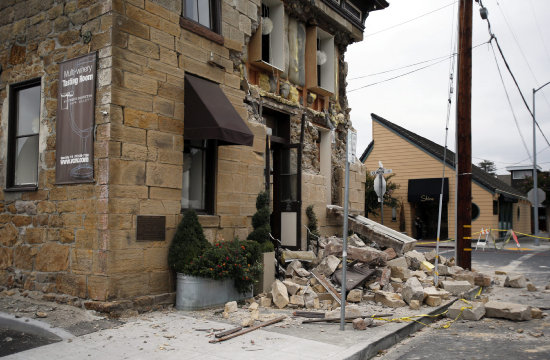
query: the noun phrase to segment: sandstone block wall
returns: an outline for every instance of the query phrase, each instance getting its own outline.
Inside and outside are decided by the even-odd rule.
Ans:
[[[57,95],[59,62],[92,52],[98,51],[96,121],[101,122],[100,112],[109,93],[109,81],[112,28],[111,1],[78,1],[32,0],[23,1],[5,0],[0,3],[0,62],[2,69],[0,76],[0,188],[4,189],[6,185],[7,147],[9,85],[36,78],[41,78],[41,106],[40,110],[38,191],[21,192],[0,192],[0,284],[10,286],[17,285],[28,289],[49,292],[61,292],[82,297],[105,297],[106,287],[106,249],[103,245],[98,226],[106,210],[106,190],[100,183],[66,186],[55,186],[55,160]],[[104,151],[101,144],[97,144],[95,165],[97,174]],[[89,31],[93,34],[91,41],[85,45],[82,35]]]

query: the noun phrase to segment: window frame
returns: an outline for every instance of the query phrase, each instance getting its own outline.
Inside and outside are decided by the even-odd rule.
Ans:
[[[42,91],[42,78],[34,78],[28,80],[13,84],[9,86],[8,134],[7,141],[7,157],[6,180],[6,186],[4,191],[9,192],[35,191],[38,189],[39,175],[39,147],[37,150],[38,154],[35,166],[37,170],[36,184],[15,185],[16,171],[16,151],[17,139],[25,137],[37,137],[40,141],[40,117],[42,109],[41,103]],[[17,136],[18,122],[18,117],[19,111],[17,101],[17,95],[20,91],[32,88],[38,86],[40,91],[39,100],[39,127],[37,133],[28,134]]]
[[[185,29],[191,31],[220,45],[224,45],[224,38],[222,35],[222,25],[221,18],[222,20],[221,0],[208,0],[210,4],[210,27],[203,25],[197,21],[185,15],[185,4],[186,0],[181,0],[182,7],[180,17],[180,26]],[[199,1],[201,0],[194,0]]]
[[[252,36],[249,43],[249,63],[264,70],[279,72],[284,72],[285,65],[284,52],[284,44],[285,38],[284,23],[285,11],[283,2],[279,0],[262,0],[261,5],[269,8],[269,17],[273,24],[273,29],[269,35],[262,35],[263,24],[260,20],[257,30]],[[269,39],[267,46],[270,49],[269,54],[269,59],[264,58],[262,49],[266,46],[265,40]]]
[[[195,146],[196,145],[190,146],[191,140],[184,140],[184,150],[181,156],[183,156],[189,147],[195,148],[199,148],[204,152],[205,156],[204,165],[205,165],[203,182],[204,198],[204,208],[194,208],[181,206],[181,213],[191,209],[194,210],[199,214],[210,215],[214,215],[215,211],[216,186],[217,168],[217,158],[218,144],[217,140],[203,139],[203,147]],[[182,187],[182,197],[183,195],[183,189]]]
[[[337,90],[337,81],[336,58],[337,52],[334,41],[334,36],[326,31],[316,26],[311,26],[306,29],[306,57],[305,61],[306,71],[306,88],[311,91],[322,96],[331,96],[335,94]],[[322,65],[318,65],[317,58],[317,52],[319,49],[326,53],[327,59],[326,63]]]

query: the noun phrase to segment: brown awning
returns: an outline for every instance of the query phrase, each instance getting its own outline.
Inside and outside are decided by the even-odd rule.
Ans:
[[[215,83],[186,73],[185,80],[184,136],[185,140],[195,140],[214,139],[219,141],[221,145],[243,145],[252,146],[254,136],[218,85]]]

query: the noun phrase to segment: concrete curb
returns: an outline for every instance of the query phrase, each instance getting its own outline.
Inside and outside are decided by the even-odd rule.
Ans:
[[[455,298],[448,303],[435,309],[427,314],[432,316],[427,316],[417,319],[417,321],[408,323],[396,330],[380,338],[373,342],[359,344],[348,349],[342,353],[342,359],[349,360],[367,360],[377,355],[379,351],[387,349],[400,342],[408,336],[425,327],[423,324],[429,324],[437,320],[439,317],[432,317],[434,315],[440,314],[447,310],[451,305],[460,298]],[[480,287],[476,286],[468,292],[469,297],[473,297],[478,292]]]
[[[23,332],[34,335],[48,338],[54,340],[60,341],[74,338],[75,336],[64,329],[53,327],[51,325],[44,322],[29,318],[21,317],[18,318],[13,315],[1,312],[0,313],[0,325],[8,328],[12,330]]]

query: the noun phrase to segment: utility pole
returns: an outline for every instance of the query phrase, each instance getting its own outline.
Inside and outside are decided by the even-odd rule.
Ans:
[[[472,170],[471,147],[471,98],[472,76],[472,22],[473,0],[460,0],[459,4],[458,75],[456,140],[457,144],[457,163],[456,167],[457,175],[457,217],[456,246],[457,264],[466,269],[471,269],[471,215],[472,211],[471,190],[471,174]]]

